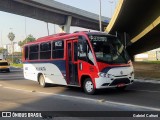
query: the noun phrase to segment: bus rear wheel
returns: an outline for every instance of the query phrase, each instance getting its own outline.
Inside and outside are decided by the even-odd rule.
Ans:
[[[90,78],[86,78],[83,85],[83,90],[84,88],[85,93],[92,95],[95,94],[95,90],[92,80]]]
[[[46,87],[47,85],[45,82],[44,76],[42,74],[39,76],[39,80],[38,80],[41,87]]]

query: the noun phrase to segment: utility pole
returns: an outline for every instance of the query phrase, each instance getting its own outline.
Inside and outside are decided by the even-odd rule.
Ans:
[[[27,40],[27,36],[26,23],[26,16],[25,18],[25,34],[26,44],[28,42]]]
[[[47,31],[49,37],[49,30],[48,21],[47,23]]]

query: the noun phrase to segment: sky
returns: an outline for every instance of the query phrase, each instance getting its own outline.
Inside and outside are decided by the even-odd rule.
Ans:
[[[0,11],[0,47],[5,44],[9,44],[10,42],[7,36],[9,32],[13,32],[15,34],[15,38],[14,42],[18,42],[24,40],[27,35],[31,34],[36,38],[42,37],[47,35],[47,25],[45,22],[30,18],[13,14]],[[68,5],[69,5],[94,13],[99,14],[99,0],[54,0]],[[102,16],[109,17],[109,19],[112,15],[116,6],[118,0],[101,0],[102,4]],[[54,34],[54,24],[49,23],[49,34]],[[73,32],[79,30],[84,30],[83,28],[73,27],[72,26],[70,32]],[[56,25],[56,33],[60,32],[58,25]],[[25,22],[26,24],[26,33],[25,30]]]

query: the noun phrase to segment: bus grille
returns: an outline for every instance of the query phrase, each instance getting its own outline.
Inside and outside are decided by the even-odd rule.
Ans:
[[[129,84],[130,82],[131,81],[127,78],[119,78],[121,79],[116,79],[108,86],[114,86],[122,83],[125,84]]]

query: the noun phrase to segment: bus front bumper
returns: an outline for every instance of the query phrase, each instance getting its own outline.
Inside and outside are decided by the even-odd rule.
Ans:
[[[112,79],[108,78],[98,77],[100,78],[95,78],[96,89],[112,88],[119,87],[127,86],[133,83],[134,81],[134,77],[127,77],[123,78],[125,77],[120,77]]]

